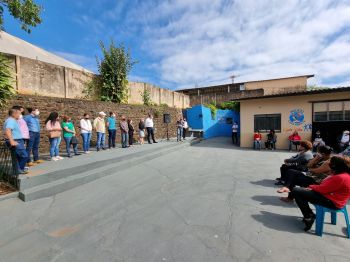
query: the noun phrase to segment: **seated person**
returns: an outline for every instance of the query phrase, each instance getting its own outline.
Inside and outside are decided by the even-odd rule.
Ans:
[[[253,138],[254,140],[254,149],[259,149],[259,150],[261,149],[261,145],[262,135],[261,135],[259,130],[255,131]]]
[[[295,186],[306,187],[313,184],[319,184],[328,176],[330,172],[329,161],[332,156],[333,149],[328,146],[318,146],[318,152],[315,157],[308,162],[307,166],[308,170],[304,172],[298,170],[290,169],[286,171],[286,178],[284,186],[276,191],[279,193],[285,193],[283,192],[289,193],[287,197],[283,197],[279,199],[285,202],[293,202],[294,197],[291,192]]]
[[[295,145],[296,147],[300,144],[301,138],[299,135],[297,131],[295,131],[288,137],[289,143],[289,151],[293,150],[292,149],[292,146]]]
[[[323,182],[319,185],[311,185],[307,188],[294,188],[292,192],[295,198],[295,200],[303,215],[303,221],[305,225],[304,231],[310,230],[314,222],[316,216],[310,208],[309,203],[316,205],[320,205],[327,208],[334,209],[340,209],[344,207],[347,203],[350,197],[350,171],[348,166],[344,159],[344,158],[333,156],[330,160],[330,166],[332,175],[323,180]]]
[[[299,150],[298,154],[288,159],[285,159],[283,164],[280,169],[281,176],[282,177],[275,179],[279,181],[274,184],[277,185],[284,185],[284,183],[286,179],[286,174],[287,170],[292,169],[303,171],[307,170],[307,165],[309,161],[313,158],[313,155],[311,151],[312,147],[312,143],[308,141],[301,141],[300,144],[298,151]]]
[[[339,152],[343,152],[350,144],[350,139],[348,138],[350,138],[349,134],[350,132],[347,130],[345,130],[342,135],[339,136],[337,140],[338,140]]]
[[[317,131],[315,137],[313,144],[313,152],[317,152],[317,148],[320,146],[324,146],[325,144],[325,143],[322,138],[321,135],[320,131]]]
[[[265,148],[268,149],[273,150],[273,149],[275,150],[276,148],[275,143],[276,145],[277,139],[277,135],[276,135],[274,130],[270,130],[269,134],[267,134],[267,141],[265,143]]]

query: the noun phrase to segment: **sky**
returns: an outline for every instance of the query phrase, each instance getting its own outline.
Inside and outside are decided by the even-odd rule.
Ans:
[[[311,74],[315,74],[314,78],[309,79],[309,85],[337,87],[350,85],[350,0],[198,0],[40,0],[36,0],[44,9],[42,15],[43,23],[32,30],[30,35],[21,30],[19,24],[5,13],[5,31],[63,57],[97,73],[96,57],[100,57],[99,40],[107,44],[113,39],[116,43],[123,43],[130,49],[133,59],[138,61],[129,76],[129,80],[147,82],[172,90],[227,83],[231,82],[230,76],[236,75],[235,82],[239,82]]]

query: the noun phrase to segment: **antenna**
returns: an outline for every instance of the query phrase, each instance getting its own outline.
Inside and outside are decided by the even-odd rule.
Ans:
[[[234,84],[235,77],[236,78],[240,76],[242,75],[236,75],[234,74],[230,76],[231,80],[232,80],[232,84]]]

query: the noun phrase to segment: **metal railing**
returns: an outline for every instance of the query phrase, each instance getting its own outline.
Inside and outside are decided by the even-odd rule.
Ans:
[[[17,161],[15,153],[15,151],[10,149],[6,144],[4,141],[0,141],[0,181],[3,181],[10,184],[15,187],[18,188],[18,182]]]

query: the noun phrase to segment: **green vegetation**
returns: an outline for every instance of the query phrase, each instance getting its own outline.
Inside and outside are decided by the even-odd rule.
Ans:
[[[0,30],[3,30],[4,20],[4,16],[3,16],[5,8],[7,9],[11,16],[20,21],[21,25],[21,28],[25,31],[29,33],[31,32],[31,27],[35,27],[39,24],[41,24],[42,20],[40,16],[42,9],[42,7],[38,5],[32,0],[0,0]]]
[[[130,51],[125,48],[123,44],[121,44],[117,47],[112,40],[108,48],[101,42],[100,43],[101,50],[103,54],[103,58],[101,60],[97,59],[99,75],[100,77],[101,85],[97,91],[99,92],[99,98],[103,101],[110,101],[118,103],[126,103],[128,99],[128,75],[136,61],[133,61],[131,57]]]
[[[16,91],[12,85],[14,81],[13,82],[13,78],[11,74],[10,62],[5,56],[0,54],[0,107],[2,107],[5,105],[6,101],[12,97],[16,94]]]
[[[151,95],[149,90],[145,89],[144,89],[142,93],[140,90],[140,94],[142,98],[143,102],[144,105],[149,106],[153,105],[153,103],[151,99]]]
[[[233,110],[239,112],[240,110],[240,106],[239,102],[233,101],[229,101],[227,102],[223,102],[217,105],[215,102],[211,102],[210,104],[205,104],[205,106],[209,108],[211,111],[212,120],[216,118],[216,114],[218,109],[225,110]]]

